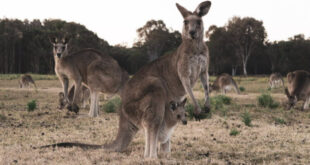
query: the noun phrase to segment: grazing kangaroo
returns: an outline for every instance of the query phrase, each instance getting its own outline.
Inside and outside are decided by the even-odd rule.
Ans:
[[[127,72],[122,69],[119,65],[113,58],[98,51],[94,49],[85,49],[78,52],[72,54],[68,54],[67,45],[69,39],[62,39],[54,38],[50,40],[53,46],[53,51],[55,63],[55,72],[62,84],[64,92],[64,97],[70,104],[66,107],[71,111],[78,112],[79,108],[77,105],[77,97],[79,94],[82,83],[89,88],[91,97],[91,102],[89,116],[94,117],[98,116],[99,100],[99,92],[110,94],[120,93],[124,84],[129,79]],[[72,102],[69,102],[68,95],[68,89],[69,79],[73,79],[75,88],[73,97]]]
[[[199,4],[197,8],[193,13],[178,4],[176,4],[184,19],[182,35],[182,43],[174,53],[163,56],[141,68],[125,85],[121,95],[122,101],[122,106],[119,113],[120,117],[119,122],[119,129],[116,139],[110,144],[105,145],[105,149],[116,151],[122,151],[126,149],[139,128],[144,128],[146,141],[145,157],[157,157],[157,146],[162,123],[163,123],[165,115],[165,106],[167,100],[174,100],[177,102],[181,101],[188,93],[195,107],[194,111],[197,116],[201,110],[193,94],[192,89],[199,77],[204,87],[205,95],[205,112],[210,108],[209,97],[208,71],[209,59],[209,53],[208,48],[203,41],[203,36],[204,32],[203,27],[202,16],[207,14],[211,5],[211,1],[206,1]]]
[[[236,82],[234,80],[229,74],[225,73],[224,73],[220,75],[216,78],[216,79],[212,85],[210,85],[210,93],[214,90],[219,91],[217,90],[221,90],[222,94],[226,94],[227,89],[228,90],[231,90],[232,87],[238,94],[240,94],[240,90],[239,89]]]
[[[28,87],[29,89],[29,83],[33,84],[35,88],[37,88],[35,83],[32,77],[31,76],[31,75],[26,74],[24,75],[23,75],[19,81],[19,87],[21,88]]]
[[[89,100],[90,96],[90,92],[88,88],[85,86],[83,84],[80,90],[82,91],[80,91],[77,99],[77,103],[82,103],[82,108],[85,108],[87,103]],[[61,109],[63,109],[66,105],[68,103],[64,96],[64,94],[65,93],[61,92],[59,94],[59,104],[58,108]],[[75,86],[74,88],[74,84],[70,89],[68,94],[68,98],[70,102],[72,102],[74,94]]]
[[[305,101],[304,104],[303,109],[307,109],[309,108],[310,98],[310,73],[306,71],[302,70],[296,70],[298,71],[290,72],[287,75],[288,84],[288,88],[285,88],[285,94],[287,95],[288,99],[288,109],[289,109],[295,105],[297,101],[301,100]]]
[[[273,73],[270,75],[269,82],[270,88],[274,88],[280,86],[284,86],[284,81],[281,74],[279,73]]]

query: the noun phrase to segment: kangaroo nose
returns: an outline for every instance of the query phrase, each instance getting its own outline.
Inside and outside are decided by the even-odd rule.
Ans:
[[[189,32],[192,38],[194,38],[195,32],[196,31],[191,31]]]
[[[185,120],[181,122],[184,124],[182,125],[187,125],[187,121]]]
[[[60,58],[61,57],[61,53],[57,53],[57,57]]]

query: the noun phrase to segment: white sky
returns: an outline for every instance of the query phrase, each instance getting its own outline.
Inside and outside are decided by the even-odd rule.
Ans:
[[[112,45],[118,44],[118,43],[131,45],[137,37],[136,30],[144,25],[149,20],[153,19],[157,20],[160,19],[164,21],[169,28],[181,31],[183,19],[181,15],[174,4],[177,2],[189,10],[193,11],[202,0],[108,0],[90,0],[86,1],[78,0],[5,0],[0,0],[0,18],[17,18],[22,20],[26,19],[30,20],[34,19],[38,19],[42,20],[50,18],[76,22],[85,25],[88,29],[97,33],[99,37],[104,39]],[[294,35],[302,33],[308,38],[310,37],[310,0],[211,0],[212,4],[211,8],[208,14],[203,18],[206,31],[210,25],[224,26],[232,16],[240,16],[242,17],[249,16],[263,21],[268,35],[268,39],[272,41],[277,40],[286,40]]]

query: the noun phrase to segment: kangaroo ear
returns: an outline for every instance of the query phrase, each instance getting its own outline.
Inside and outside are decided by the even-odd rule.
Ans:
[[[70,40],[68,37],[64,37],[62,40],[63,44],[67,44]]]
[[[189,15],[192,14],[192,13],[177,3],[176,4],[176,5],[181,14],[182,14],[183,18],[185,18]]]
[[[200,3],[196,9],[194,13],[195,14],[199,16],[200,17],[201,17],[207,14],[211,6],[211,2],[210,1],[207,1]]]
[[[181,103],[180,105],[183,106],[186,104],[187,100],[187,98],[184,98],[184,99]]]
[[[57,38],[55,37],[49,37],[49,40],[51,44],[56,44],[57,42]]]
[[[177,103],[173,101],[170,101],[169,105],[170,103],[170,109],[174,110],[172,111],[176,110],[177,106]]]

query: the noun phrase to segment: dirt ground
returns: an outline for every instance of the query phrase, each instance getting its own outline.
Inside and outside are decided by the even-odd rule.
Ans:
[[[126,151],[122,153],[110,152],[100,149],[82,149],[77,147],[69,148],[37,148],[44,145],[62,142],[78,142],[90,144],[104,144],[113,140],[116,136],[118,125],[118,113],[106,113],[101,110],[98,118],[87,118],[88,108],[82,109],[78,115],[67,114],[66,110],[57,110],[57,94],[62,90],[59,82],[56,78],[45,80],[43,75],[35,81],[39,89],[18,89],[18,80],[0,76],[0,164],[101,164],[220,164],[302,164],[310,164],[310,110],[301,111],[302,102],[298,104],[295,109],[287,110],[283,106],[286,100],[282,88],[267,90],[268,86],[266,77],[235,78],[240,87],[244,87],[245,91],[238,95],[233,92],[226,94],[232,99],[232,103],[217,110],[213,110],[210,118],[199,121],[190,120],[187,125],[178,124],[172,136],[171,154],[159,154],[159,159],[144,159],[144,132],[140,130]],[[274,100],[279,101],[279,107],[272,109],[258,106],[256,98],[263,93],[270,93]],[[198,83],[193,90],[195,95],[200,101],[204,98],[202,86]],[[35,99],[38,107],[32,112],[27,112],[27,103]],[[246,112],[251,115],[251,126],[246,126],[241,117]],[[108,102],[101,97],[100,106]],[[239,132],[236,136],[230,135],[233,130]],[[212,98],[221,93],[212,93]]]

